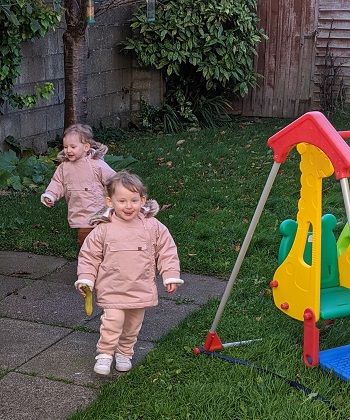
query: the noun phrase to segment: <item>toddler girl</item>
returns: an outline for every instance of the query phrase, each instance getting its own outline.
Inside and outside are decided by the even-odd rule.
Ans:
[[[85,294],[81,287],[86,285],[95,290],[96,305],[104,309],[101,319],[100,336],[97,346],[97,353],[94,371],[102,375],[109,375],[112,361],[115,355],[115,366],[118,371],[125,372],[132,368],[131,360],[134,353],[133,349],[143,322],[146,307],[156,306],[158,302],[156,282],[156,269],[162,275],[164,285],[169,293],[175,292],[179,284],[184,282],[179,278],[180,268],[176,245],[166,226],[153,217],[159,209],[158,204],[153,200],[146,201],[146,190],[140,178],[125,171],[120,171],[106,182],[107,193],[106,202],[110,210],[101,217],[101,221],[88,236],[80,250],[78,261],[78,279],[74,284],[84,298]]]
[[[106,146],[94,140],[92,130],[90,126],[82,124],[74,124],[67,128],[63,134],[63,150],[57,155],[61,162],[54,174],[45,192],[41,197],[42,203],[51,208],[60,198],[65,197],[68,207],[68,222],[71,228],[78,229],[78,241],[81,246],[87,234],[93,229],[88,222],[91,216],[95,214],[104,204],[104,184],[109,177],[116,173],[108,164],[104,162],[103,157],[108,150]]]

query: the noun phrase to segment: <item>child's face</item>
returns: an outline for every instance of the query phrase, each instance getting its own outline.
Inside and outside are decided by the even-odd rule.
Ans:
[[[133,192],[120,185],[115,188],[115,192],[112,197],[106,197],[106,202],[109,207],[113,207],[115,211],[116,216],[126,221],[130,221],[136,217],[140,211],[141,207],[145,204],[146,198],[140,196],[139,192]]]
[[[86,156],[87,153],[90,148],[90,143],[83,144],[80,139],[78,133],[71,132],[66,135],[63,140],[63,147],[65,155],[71,162],[76,161]]]

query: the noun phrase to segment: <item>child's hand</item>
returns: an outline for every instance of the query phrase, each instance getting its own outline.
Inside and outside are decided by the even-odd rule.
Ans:
[[[172,293],[176,291],[179,285],[183,284],[185,282],[181,279],[177,278],[169,278],[165,280],[163,280],[163,283],[168,293]]]
[[[87,297],[86,296],[86,292],[84,290],[85,287],[88,287],[92,293],[93,287],[93,282],[90,280],[83,279],[81,280],[77,280],[74,285],[75,285],[75,287],[83,298]]]
[[[176,283],[171,283],[166,285],[166,291],[169,293],[177,292],[176,291],[178,287],[180,285]]]
[[[86,291],[85,293],[84,289],[86,286],[85,284],[81,284],[77,289],[81,296],[84,298],[86,297]]]
[[[54,202],[49,198],[48,197],[44,197],[44,201],[46,206],[48,207],[52,207],[54,206]]]
[[[92,314],[93,310],[92,295],[92,291],[93,287],[79,281],[75,282],[75,286],[85,301],[84,303],[85,309],[86,314],[89,316]]]

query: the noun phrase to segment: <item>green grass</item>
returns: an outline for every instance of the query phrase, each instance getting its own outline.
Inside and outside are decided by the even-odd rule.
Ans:
[[[331,419],[350,418],[350,385],[319,368],[308,369],[302,361],[302,323],[287,317],[274,306],[269,284],[277,265],[277,256],[280,237],[278,228],[283,219],[296,217],[300,188],[299,155],[292,151],[278,174],[218,327],[218,335],[223,343],[234,341],[262,338],[259,342],[224,349],[220,353],[244,360],[301,383],[331,401],[340,411],[333,411],[324,403],[290,387],[284,380],[269,373],[202,354],[196,356],[191,350],[203,342],[216,314],[218,301],[212,300],[187,318],[175,329],[159,341],[156,349],[148,354],[141,365],[132,370],[122,379],[103,387],[97,400],[89,407],[72,416],[70,420],[87,419],[145,420],[152,419],[238,419]],[[239,118],[229,127],[218,130],[206,130],[166,136],[137,133],[115,137],[111,129],[98,131],[114,155],[134,156],[139,161],[129,169],[141,176],[148,187],[149,197],[157,200],[162,208],[158,218],[168,226],[178,246],[183,272],[213,275],[228,280],[273,163],[272,152],[267,146],[267,139],[291,121],[280,119]],[[67,227],[65,202],[61,202],[51,210],[40,204],[39,194],[18,193],[0,195],[0,249],[22,250],[51,255],[61,255],[70,259],[76,258],[78,249],[75,233]],[[339,184],[332,176],[324,182],[323,211],[333,213],[338,219],[337,235],[347,221]],[[320,333],[321,350],[350,343],[350,319],[340,319],[332,327],[322,327]],[[331,120],[338,130],[350,130],[350,119],[346,113]]]

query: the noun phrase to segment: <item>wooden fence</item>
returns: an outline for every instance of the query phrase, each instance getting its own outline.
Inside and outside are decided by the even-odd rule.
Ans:
[[[279,2],[272,0],[258,0],[258,13],[260,20],[260,25],[265,31],[269,38],[260,43],[255,64],[256,71],[262,75],[255,90],[251,90],[249,95],[240,102],[240,114],[247,116],[280,117],[297,117],[310,110],[320,110],[325,104],[322,95],[326,83],[331,84],[332,99],[336,107],[350,102],[350,0],[286,0]]]

